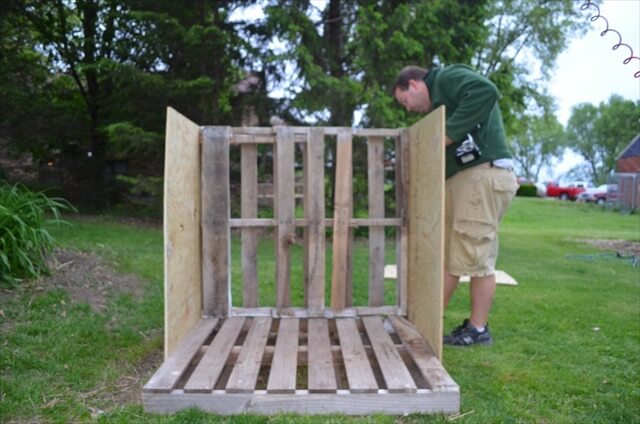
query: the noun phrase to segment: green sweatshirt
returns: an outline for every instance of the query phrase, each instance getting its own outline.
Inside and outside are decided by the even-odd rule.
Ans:
[[[429,71],[424,79],[429,91],[432,106],[432,110],[442,105],[446,105],[446,134],[454,143],[446,147],[446,178],[449,178],[461,170],[494,160],[512,157],[506,145],[503,121],[497,100],[499,94],[495,85],[486,78],[478,74],[466,65],[452,65],[441,68],[434,68]],[[481,152],[481,157],[465,165],[460,165],[455,159],[455,150],[466,137],[467,133],[471,133]]]

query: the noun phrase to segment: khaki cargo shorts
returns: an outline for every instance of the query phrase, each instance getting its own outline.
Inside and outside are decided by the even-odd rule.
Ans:
[[[496,261],[498,254],[498,240],[497,229],[517,190],[518,186],[514,173],[507,169],[492,167],[487,162],[457,173],[445,182],[445,265],[449,274],[455,276],[468,275],[472,277],[481,277],[494,274]]]

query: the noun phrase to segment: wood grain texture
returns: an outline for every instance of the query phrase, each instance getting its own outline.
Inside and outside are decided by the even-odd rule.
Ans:
[[[164,356],[166,360],[183,338],[191,331],[202,316],[202,275],[201,271],[202,249],[200,236],[201,214],[200,130],[198,126],[171,108],[167,108],[167,123],[166,121],[163,222],[164,246],[164,313],[165,319]]]
[[[337,389],[337,384],[334,369],[329,334],[328,321],[325,319],[310,319],[308,322],[308,389],[310,393],[334,393]]]
[[[244,219],[257,219],[258,205],[257,201],[258,193],[257,154],[257,146],[254,144],[241,145],[241,217]],[[243,228],[241,233],[242,249],[243,303],[244,307],[258,307],[258,276],[257,267],[258,233],[255,228]]]
[[[440,360],[442,356],[443,295],[444,273],[444,200],[445,170],[444,158],[445,128],[445,107],[440,107],[409,128],[410,167],[408,206],[408,273],[407,278],[408,318],[433,349]]]
[[[384,198],[384,139],[381,137],[369,137],[368,142],[368,182],[369,218],[384,218],[385,211]],[[369,289],[368,302],[369,306],[380,306],[384,304],[384,274],[385,252],[385,229],[382,227],[369,227]]]
[[[143,388],[143,392],[170,392],[184,374],[188,366],[217,324],[218,319],[201,319],[195,326],[189,334],[182,339],[180,343],[174,350],[169,358],[167,358]]]
[[[229,142],[231,134],[231,127],[206,127],[202,135],[202,273],[203,315],[208,316],[227,316],[231,302],[230,287],[230,257],[231,243],[229,221],[230,210],[229,177]]]
[[[294,194],[295,186],[294,163],[294,143],[293,134],[287,127],[279,127],[277,131],[276,166],[276,193],[277,205],[275,211],[278,224],[276,242],[276,307],[281,308],[290,306],[291,298],[290,292],[291,258],[290,246],[295,242],[295,203]]]
[[[307,221],[305,247],[306,276],[308,285],[307,296],[307,306],[311,312],[321,311],[325,305],[325,282],[326,272],[325,257],[326,245],[325,226],[324,153],[325,147],[323,129],[311,129],[308,144],[305,151],[306,155],[305,206],[305,214]]]
[[[351,278],[350,248],[351,240],[349,228],[349,223],[352,213],[352,140],[350,131],[346,130],[338,133],[337,141],[336,184],[334,205],[332,285],[331,294],[331,307],[335,310],[341,310],[348,306],[348,300],[350,296],[347,292]]]

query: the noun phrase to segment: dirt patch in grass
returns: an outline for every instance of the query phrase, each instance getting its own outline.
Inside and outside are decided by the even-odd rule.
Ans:
[[[51,275],[42,278],[36,283],[44,288],[60,288],[67,291],[72,301],[79,303],[88,303],[94,311],[101,312],[105,310],[109,294],[114,292],[129,293],[140,299],[143,294],[143,282],[135,276],[116,272],[95,253],[61,249],[56,249],[48,259]]]
[[[611,240],[591,239],[580,240],[600,249],[610,251],[614,251],[624,256],[640,256],[640,242],[637,242],[625,240]]]

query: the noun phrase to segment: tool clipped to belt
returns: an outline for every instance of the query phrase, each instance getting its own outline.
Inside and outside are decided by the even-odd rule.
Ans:
[[[455,157],[456,161],[461,165],[465,165],[474,161],[481,156],[481,152],[479,148],[475,142],[473,136],[469,133],[467,133],[467,138],[456,148]]]

